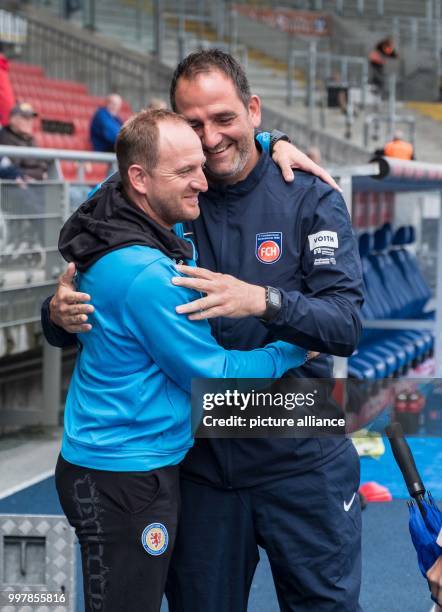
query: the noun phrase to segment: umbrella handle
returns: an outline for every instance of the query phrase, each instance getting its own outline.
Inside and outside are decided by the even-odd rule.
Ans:
[[[422,514],[426,514],[425,513],[422,503],[426,491],[414,461],[414,459],[408,444],[405,439],[402,427],[400,423],[394,422],[389,425],[385,428],[395,459],[402,473],[408,490],[411,497],[415,499]]]

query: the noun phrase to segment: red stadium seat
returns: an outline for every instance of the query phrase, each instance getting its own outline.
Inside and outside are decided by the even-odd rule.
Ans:
[[[108,164],[104,163],[91,163],[86,170],[85,174],[85,178],[86,182],[93,183],[98,183],[104,180],[109,173],[108,168]]]
[[[63,175],[66,181],[74,181],[78,179],[78,168],[76,162],[63,160],[61,163],[61,167]]]

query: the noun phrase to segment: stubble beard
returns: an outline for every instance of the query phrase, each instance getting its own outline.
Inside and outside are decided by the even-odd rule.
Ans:
[[[235,182],[235,177],[239,176],[243,171],[251,156],[254,145],[254,141],[250,141],[245,139],[237,142],[237,151],[233,165],[229,170],[222,172],[213,171],[208,163],[206,163],[206,174],[208,177],[216,182]]]

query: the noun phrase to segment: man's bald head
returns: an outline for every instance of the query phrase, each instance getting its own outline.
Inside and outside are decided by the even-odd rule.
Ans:
[[[121,96],[115,93],[111,93],[113,94],[108,95],[106,99],[106,107],[110,114],[114,115],[114,116],[118,115],[122,105],[122,100]]]

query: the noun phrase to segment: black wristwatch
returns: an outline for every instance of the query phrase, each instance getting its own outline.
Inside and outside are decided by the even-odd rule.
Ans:
[[[270,136],[269,154],[272,156],[274,147],[278,141],[282,140],[291,143],[291,141],[288,135],[278,130],[275,129],[271,131]]]
[[[261,317],[261,321],[268,322],[275,318],[280,311],[282,306],[282,299],[281,292],[277,289],[270,286],[265,286],[266,294],[266,309],[264,313]]]

